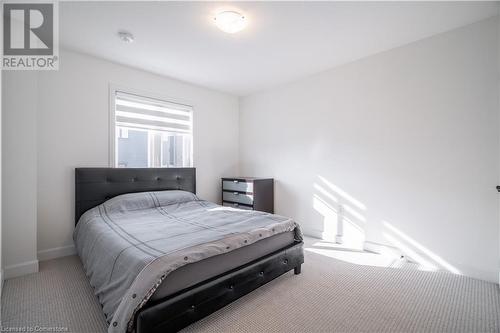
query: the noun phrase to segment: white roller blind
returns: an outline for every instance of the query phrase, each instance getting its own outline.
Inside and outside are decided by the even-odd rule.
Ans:
[[[186,105],[174,103],[156,99],[139,96],[132,94],[116,91],[115,102],[115,116],[116,126],[173,133],[181,133],[190,134],[192,131],[192,107]]]

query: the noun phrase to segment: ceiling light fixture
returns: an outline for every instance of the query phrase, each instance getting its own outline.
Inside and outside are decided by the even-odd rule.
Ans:
[[[118,37],[124,42],[128,43],[132,43],[134,41],[134,37],[131,33],[124,31],[119,31],[118,33]]]
[[[214,19],[216,26],[221,30],[227,33],[232,33],[230,34],[236,33],[240,31],[246,27],[247,23],[246,17],[242,14],[238,12],[234,11],[222,11],[215,16]]]

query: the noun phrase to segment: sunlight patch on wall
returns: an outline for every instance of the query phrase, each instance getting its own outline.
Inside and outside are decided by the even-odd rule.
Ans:
[[[319,193],[323,195],[327,198],[331,200],[336,203],[338,203],[338,199],[332,194],[323,187],[316,183],[314,184],[313,185],[314,189]]]
[[[437,271],[438,267],[427,260],[409,247],[387,233],[383,233],[383,236],[395,247],[399,249],[412,260],[419,264],[419,269],[427,271]]]
[[[412,259],[420,264],[422,269],[427,270],[434,270],[443,269],[455,274],[462,274],[458,269],[446,261],[441,257],[413,239],[395,227],[387,221],[383,221],[383,226],[389,230],[383,233],[383,236],[396,247],[400,249]]]
[[[360,201],[319,174],[316,181],[313,185],[313,209],[323,217],[322,239],[334,242],[336,246],[320,244],[305,249],[309,251],[356,264],[392,267],[409,264],[413,265],[420,270],[433,271],[445,270],[455,274],[462,274],[458,269],[433,252],[386,221],[382,221],[384,229],[382,235],[391,246],[381,247],[391,249],[377,254],[355,251],[364,248],[365,234],[365,227],[367,220],[365,216],[367,207]],[[345,249],[339,252],[339,247]],[[405,256],[400,258],[401,253]]]
[[[313,185],[314,192],[312,205],[314,210],[323,216],[322,238],[344,244],[356,249],[362,249],[365,238],[364,226],[367,220],[363,214],[367,207],[345,191],[323,177],[318,175],[318,180]]]
[[[330,240],[334,241],[337,234],[338,228],[338,217],[336,209],[335,209],[327,203],[316,194],[313,197],[313,207],[319,214],[323,216],[323,229],[322,231],[323,239]]]
[[[358,200],[353,197],[343,190],[329,181],[325,178],[320,175],[318,175],[318,177],[323,183],[329,187],[331,191],[350,203],[359,209],[364,210],[362,211],[366,210],[366,206]]]

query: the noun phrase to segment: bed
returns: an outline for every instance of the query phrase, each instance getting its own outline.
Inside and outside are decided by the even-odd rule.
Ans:
[[[175,332],[204,317],[292,269],[297,275],[304,260],[300,227],[291,219],[273,214],[223,207],[196,197],[196,170],[192,168],[158,168],[136,169],[104,168],[77,168],[75,172],[75,245],[87,275],[109,323],[109,332]]]

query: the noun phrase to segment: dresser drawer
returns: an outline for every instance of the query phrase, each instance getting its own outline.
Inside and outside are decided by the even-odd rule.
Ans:
[[[253,195],[249,194],[245,194],[236,192],[228,192],[224,191],[223,194],[223,201],[230,201],[249,205],[253,205]]]
[[[233,207],[248,210],[255,210],[270,213],[274,213],[274,179],[270,178],[247,177],[238,176],[234,177],[224,177],[221,179],[222,183],[222,202],[223,206]]]
[[[241,205],[237,203],[223,202],[223,206],[231,207],[246,210],[252,210],[254,209],[250,206]]]
[[[253,182],[246,182],[235,180],[223,180],[222,189],[225,190],[235,191],[244,192],[252,192],[253,194]]]

